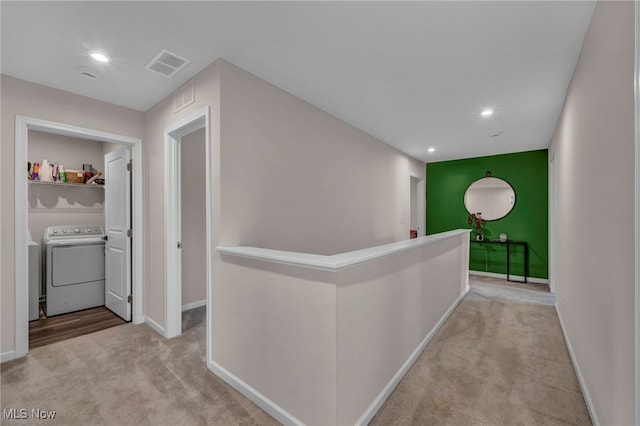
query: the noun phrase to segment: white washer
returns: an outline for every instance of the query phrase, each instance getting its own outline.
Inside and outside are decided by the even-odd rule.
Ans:
[[[51,316],[105,305],[105,265],[104,234],[103,227],[96,225],[64,225],[48,227],[45,231],[42,242],[43,272],[43,293],[45,300],[43,305],[46,316]]]

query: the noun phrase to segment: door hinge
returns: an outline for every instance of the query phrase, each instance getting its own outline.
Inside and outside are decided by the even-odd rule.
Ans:
[[[101,238],[105,241],[108,241],[108,237],[109,236],[105,235]]]
[[[127,303],[132,303],[132,295],[128,295],[127,299]]]
[[[132,229],[128,229],[127,232],[127,237],[131,238],[133,235],[133,233]]]
[[[127,171],[131,172],[132,170],[132,165],[131,161],[127,163]]]

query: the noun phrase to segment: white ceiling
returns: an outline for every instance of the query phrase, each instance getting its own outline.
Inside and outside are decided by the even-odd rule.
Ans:
[[[554,129],[594,6],[594,2],[573,1],[535,2],[207,2],[52,2],[1,2],[1,73],[145,112],[220,56],[424,162],[547,148]],[[145,65],[163,48],[192,61],[171,80],[145,70]],[[93,49],[103,50],[113,61],[108,64],[98,64],[86,55]],[[102,76],[98,81],[81,76],[76,67],[92,67]],[[487,106],[496,110],[493,116],[485,119],[478,114]]]

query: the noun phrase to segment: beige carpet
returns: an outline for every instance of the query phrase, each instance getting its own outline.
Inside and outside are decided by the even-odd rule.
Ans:
[[[370,425],[590,425],[591,421],[566,347],[554,307],[531,301],[530,288],[522,288],[521,300],[518,302],[517,288],[496,280],[471,278],[470,283],[471,290],[427,347],[374,418]],[[481,292],[487,285],[517,290],[506,297],[489,297]]]
[[[468,294],[398,386],[373,420],[371,425],[589,425],[590,421],[562,336],[554,307],[517,300],[478,294],[482,285],[500,285],[499,281],[471,279],[472,292]],[[54,420],[0,420],[1,425],[43,424],[50,425],[264,425],[277,424],[273,419],[205,368],[204,307],[184,313],[184,335],[167,341],[146,326],[129,324],[32,350],[26,358],[5,363],[1,368],[1,408],[33,409],[57,410]]]
[[[26,425],[30,424],[95,426],[100,425],[172,426],[183,425],[278,425],[276,421],[208,370],[205,365],[205,307],[183,313],[183,335],[168,341],[145,325],[128,324],[35,349],[25,358],[3,364],[1,370],[1,408],[27,408],[30,416],[32,408],[58,411],[53,420],[1,420],[1,425]]]
[[[549,292],[549,286],[545,284],[526,284],[510,282],[493,278],[476,276],[470,276],[469,284],[473,293],[489,298],[500,300],[539,304],[554,306],[555,302],[555,296]]]

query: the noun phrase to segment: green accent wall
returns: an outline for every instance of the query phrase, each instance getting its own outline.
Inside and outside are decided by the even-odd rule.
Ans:
[[[515,205],[509,214],[502,219],[484,222],[484,233],[486,239],[499,239],[499,234],[505,232],[510,240],[527,241],[529,248],[529,277],[548,278],[548,153],[547,149],[525,152],[431,163],[426,164],[426,234],[432,234],[462,228],[469,228],[467,221],[468,213],[465,208],[463,200],[464,194],[468,186],[477,179],[484,177],[487,171],[491,171],[492,176],[504,179],[514,188],[516,195]],[[506,248],[501,244],[471,243],[469,268],[472,270],[506,274]],[[511,255],[511,274],[522,275],[524,266],[523,249],[517,248]]]

